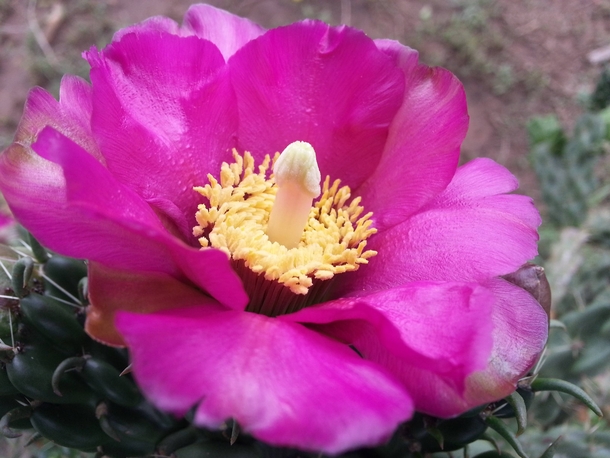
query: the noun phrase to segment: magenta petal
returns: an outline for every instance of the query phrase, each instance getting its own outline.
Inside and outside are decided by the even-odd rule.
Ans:
[[[266,30],[250,20],[232,14],[226,11],[204,4],[197,4],[190,7],[185,15],[183,27],[184,31],[193,33],[197,36],[210,41],[216,45],[226,61],[239,49],[249,41],[259,36]]]
[[[51,249],[73,257],[98,259],[110,264],[131,266],[135,268],[154,269],[156,265],[161,270],[165,270],[166,262],[161,253],[149,252],[150,246],[136,229],[128,229],[114,219],[92,218],[91,212],[75,205],[68,205],[62,167],[44,159],[18,144],[13,144],[0,158],[0,187],[15,217],[42,243]],[[88,155],[75,144],[66,140],[68,150],[82,151],[82,155]],[[90,195],[96,195],[93,187]],[[45,211],[32,211],[36,209],[45,209]],[[57,133],[48,128],[52,135]],[[142,224],[141,229],[146,230],[146,226]],[[96,161],[90,156],[91,161]]]
[[[173,239],[169,242],[165,242],[172,260],[191,281],[213,297],[221,304],[235,310],[244,310],[249,300],[241,280],[232,268],[227,255],[222,251],[210,248],[199,250],[184,246]]]
[[[346,27],[334,28],[320,22],[306,21],[269,31],[262,36],[248,43],[229,60],[231,79],[237,95],[240,121],[238,135],[240,149],[249,151],[257,158],[283,150],[287,145],[295,141],[307,141],[315,148],[322,177],[329,176],[355,188],[367,178],[378,161],[387,138],[389,126],[402,100],[405,76],[392,63],[390,58],[378,50],[374,42],[359,31]]]
[[[144,392],[159,408],[181,415],[198,403],[194,421],[200,426],[219,428],[227,419],[234,418],[243,430],[257,438],[273,445],[336,453],[362,446],[379,444],[388,439],[398,424],[412,415],[411,399],[396,382],[377,366],[362,359],[348,347],[296,324],[249,313],[225,311],[206,306],[142,315],[119,312],[116,324],[130,346],[135,376]]]
[[[208,182],[207,173],[218,175],[222,161],[230,158],[237,128],[237,118],[235,98],[226,73],[224,61],[214,44],[193,36],[185,37],[148,31],[123,35],[120,41],[114,42],[102,52],[92,50],[85,54],[92,67],[91,76],[93,87],[93,130],[109,170],[117,180],[135,190],[145,200],[158,199],[171,201],[183,215],[173,223],[182,228],[185,220],[190,227],[196,224],[194,217],[202,197],[193,190],[193,186],[203,186]]]
[[[87,317],[85,328],[89,335],[95,339],[109,345],[124,346],[125,342],[116,329],[114,321],[116,312],[122,310],[139,313],[149,313],[157,311],[203,304],[218,304],[215,300],[206,296],[197,288],[164,273],[128,271],[111,269],[94,262],[90,262],[88,275],[89,305],[87,309]]]
[[[484,285],[491,290],[495,297],[492,318],[494,327],[492,357],[486,370],[474,374],[469,381],[468,394],[469,398],[475,400],[481,393],[486,392],[488,397],[494,396],[498,399],[510,394],[515,387],[516,381],[525,375],[537,361],[545,346],[548,334],[548,316],[542,306],[526,291],[501,279],[492,279]],[[504,380],[504,385],[499,384]]]
[[[112,41],[115,42],[121,41],[124,36],[130,34],[146,34],[151,32],[161,34],[167,33],[177,35],[182,35],[179,25],[175,21],[170,18],[162,16],[153,16],[139,23],[118,30],[114,35]],[[87,53],[85,51],[85,59]]]
[[[200,246],[193,236],[192,233],[192,225],[183,213],[181,209],[177,207],[175,203],[170,200],[162,198],[151,198],[146,199],[146,203],[150,206],[164,226],[172,235],[194,246]]]
[[[521,289],[502,280],[496,279],[485,284],[495,295],[492,312],[492,319],[494,328],[492,353],[487,368],[472,374],[467,381],[465,394],[458,392],[435,374],[410,367],[395,366],[392,372],[404,381],[413,397],[418,411],[441,417],[455,416],[466,410],[485,403],[501,399],[514,391],[520,378],[526,375],[541,353],[546,342],[548,330],[548,318],[546,313],[530,294]]]
[[[375,39],[374,41],[378,49],[388,56],[394,61],[395,65],[401,69],[406,75],[415,70],[419,65],[419,52],[406,46],[395,40],[387,39]]]
[[[0,186],[15,216],[44,245],[65,255],[92,260],[117,269],[158,272],[185,279],[185,275],[193,282],[229,308],[243,309],[248,301],[239,279],[231,267],[225,254],[215,249],[199,250],[190,248],[168,234],[151,208],[133,191],[120,183],[93,157],[73,142],[53,129],[44,128],[33,147],[41,156],[15,144],[0,157]],[[32,212],[32,208],[52,209],[52,211]]]
[[[341,291],[348,294],[362,294],[367,291],[391,288],[409,281],[434,280],[457,281],[482,281],[515,271],[524,263],[537,255],[537,227],[540,223],[540,217],[531,199],[525,196],[501,194],[514,190],[517,186],[516,179],[503,167],[488,159],[477,159],[459,168],[454,178],[445,191],[405,222],[371,237],[369,247],[379,252],[368,265],[345,279]]]
[[[456,416],[473,407],[503,398],[515,390],[517,382],[532,367],[546,343],[548,320],[545,312],[529,293],[502,280],[496,279],[486,283],[484,287],[449,284],[415,284],[392,291],[351,299],[341,299],[307,309],[281,318],[315,325],[316,329],[354,345],[366,358],[384,366],[401,380],[411,395],[418,411],[440,417]],[[410,288],[424,288],[414,297],[423,296],[425,301],[401,304],[400,300]],[[405,345],[426,355],[437,358],[437,365],[433,359],[424,360],[413,356],[403,349]],[[464,293],[469,287],[473,292],[466,304]],[[397,328],[404,342],[398,345],[395,336]],[[379,312],[387,319],[379,320]]]
[[[0,230],[1,230],[10,225],[12,225],[16,223],[14,218],[10,215],[0,212]],[[5,240],[3,243],[7,243]]]
[[[366,210],[374,213],[375,226],[381,231],[403,221],[445,189],[453,177],[458,163],[461,144],[466,134],[469,120],[464,89],[456,77],[442,68],[431,68],[417,64],[417,52],[396,42],[383,40],[376,42],[380,49],[393,58],[404,72],[405,91],[401,106],[390,127],[389,136],[378,167],[365,184],[357,191],[362,197]]]
[[[180,278],[185,275],[197,285],[228,307],[242,310],[248,301],[239,278],[231,268],[226,254],[215,249],[199,250],[188,247],[169,235],[151,208],[134,191],[120,183],[96,160],[69,140],[48,127],[40,134],[38,142],[33,146],[41,155],[62,166],[66,182],[68,212],[73,211],[72,217],[80,222],[70,221],[70,228],[77,231],[78,235],[72,234],[61,224],[55,223],[59,230],[65,230],[65,235],[55,235],[47,246],[68,255],[97,261],[108,266],[120,269],[132,269],[167,273]],[[39,235],[38,230],[31,229],[34,235],[44,244],[49,234]],[[105,239],[113,242],[106,244],[100,242]],[[49,231],[48,226],[43,226],[43,230]]]
[[[39,132],[46,126],[50,126],[68,137],[95,157],[101,158],[101,154],[92,134],[90,124],[92,108],[92,91],[90,85],[81,78],[71,75],[67,75],[62,78],[60,89],[60,100],[56,101],[49,93],[40,88],[35,88],[30,91],[25,107],[23,116],[20,122],[14,141],[24,146],[28,146],[34,142]]]
[[[80,203],[100,208],[104,211],[114,215],[114,220],[135,221],[148,227],[152,230],[163,231],[163,227],[154,213],[146,203],[136,194],[128,188],[118,183],[102,165],[95,158],[69,139],[52,128],[46,127],[39,135],[36,143],[32,144],[32,149],[45,159],[61,166],[65,180],[65,200],[74,203]],[[64,239],[62,243],[69,246],[73,239]],[[35,232],[44,232],[46,228],[42,227]],[[42,234],[41,242],[46,243],[43,239],[46,235]],[[105,246],[96,249],[106,250]],[[57,237],[51,242],[56,244]],[[63,246],[58,250],[65,251]],[[21,221],[25,223],[24,219],[20,217]]]
[[[391,353],[397,362],[388,365],[411,366],[434,373],[457,391],[464,389],[466,379],[472,372],[486,367],[492,344],[492,328],[490,303],[494,300],[490,291],[476,284],[418,282],[409,284],[393,289],[355,298],[340,299],[304,309],[297,313],[280,317],[286,320],[322,325],[321,330],[356,347],[363,356],[385,364],[387,355]]]
[[[62,132],[62,129],[57,129],[70,138],[96,157],[101,157],[97,150],[97,146],[94,142],[90,127],[92,112],[92,88],[86,81],[78,77],[71,75],[67,75],[62,78],[59,95],[60,95],[59,102],[62,112],[72,121],[67,126],[66,132]],[[83,145],[78,140],[82,138]]]

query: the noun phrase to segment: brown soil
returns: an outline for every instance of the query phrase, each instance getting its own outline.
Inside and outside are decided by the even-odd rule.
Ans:
[[[510,168],[521,180],[524,191],[539,197],[536,181],[527,161],[528,141],[525,127],[528,119],[537,114],[556,113],[569,128],[582,111],[578,96],[590,92],[601,69],[587,61],[587,54],[594,49],[610,44],[610,0],[244,0],[209,0],[211,4],[251,18],[267,27],[273,27],[308,17],[318,18],[334,24],[345,23],[364,30],[372,37],[394,38],[419,50],[424,63],[447,67],[461,78],[468,94],[471,126],[462,150],[466,160],[480,155],[491,157]],[[60,74],[71,72],[86,76],[87,68],[80,58],[80,52],[93,44],[102,45],[109,40],[114,30],[152,15],[167,15],[179,21],[191,0],[149,0],[142,2],[127,0],[39,0],[37,4],[23,0],[0,0],[0,150],[10,143],[29,87],[39,84],[56,93]]]

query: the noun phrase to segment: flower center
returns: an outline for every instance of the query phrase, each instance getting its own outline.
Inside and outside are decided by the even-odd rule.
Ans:
[[[197,226],[192,230],[203,248],[216,248],[226,252],[243,283],[250,300],[246,310],[271,316],[292,313],[306,306],[324,301],[334,275],[356,270],[377,252],[365,249],[368,237],[376,232],[371,220],[372,213],[363,214],[360,196],[352,199],[349,186],[341,187],[338,179],[331,184],[330,177],[325,177],[320,196],[312,205],[312,201],[320,192],[320,176],[312,146],[304,142],[294,142],[281,155],[275,154],[273,173],[269,174],[270,156],[266,156],[256,172],[253,156],[247,152],[242,156],[233,150],[234,164],[222,163],[219,180],[208,174],[209,184],[194,189],[207,199],[207,204],[200,204],[196,214]]]

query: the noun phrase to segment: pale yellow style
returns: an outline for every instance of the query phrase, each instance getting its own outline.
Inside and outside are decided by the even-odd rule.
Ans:
[[[270,215],[266,232],[270,241],[279,243],[289,249],[294,248],[299,244],[304,229],[308,221],[313,199],[320,195],[320,181],[321,177],[313,147],[307,142],[293,142],[283,151],[275,162],[273,169],[273,174],[277,189],[274,203]]]

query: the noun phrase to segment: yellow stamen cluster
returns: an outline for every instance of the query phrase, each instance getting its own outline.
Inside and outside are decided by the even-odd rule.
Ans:
[[[263,276],[267,280],[282,284],[295,294],[305,295],[316,280],[328,280],[337,274],[358,269],[359,265],[368,263],[368,259],[377,254],[374,250],[365,250],[367,238],[377,231],[372,227],[371,212],[361,216],[363,212],[359,196],[350,201],[351,194],[348,186],[339,187],[341,180],[336,180],[330,186],[330,178],[326,176],[320,198],[314,203],[300,241],[296,247],[289,249],[279,243],[270,241],[266,233],[267,224],[275,199],[277,188],[272,174],[268,177],[271,160],[267,155],[256,173],[253,157],[247,151],[243,157],[233,151],[235,163],[222,165],[219,181],[208,174],[209,184],[193,188],[207,199],[208,203],[199,205],[196,217],[198,225],[192,230],[203,248],[212,247],[225,251],[233,261],[241,261],[250,271]]]

